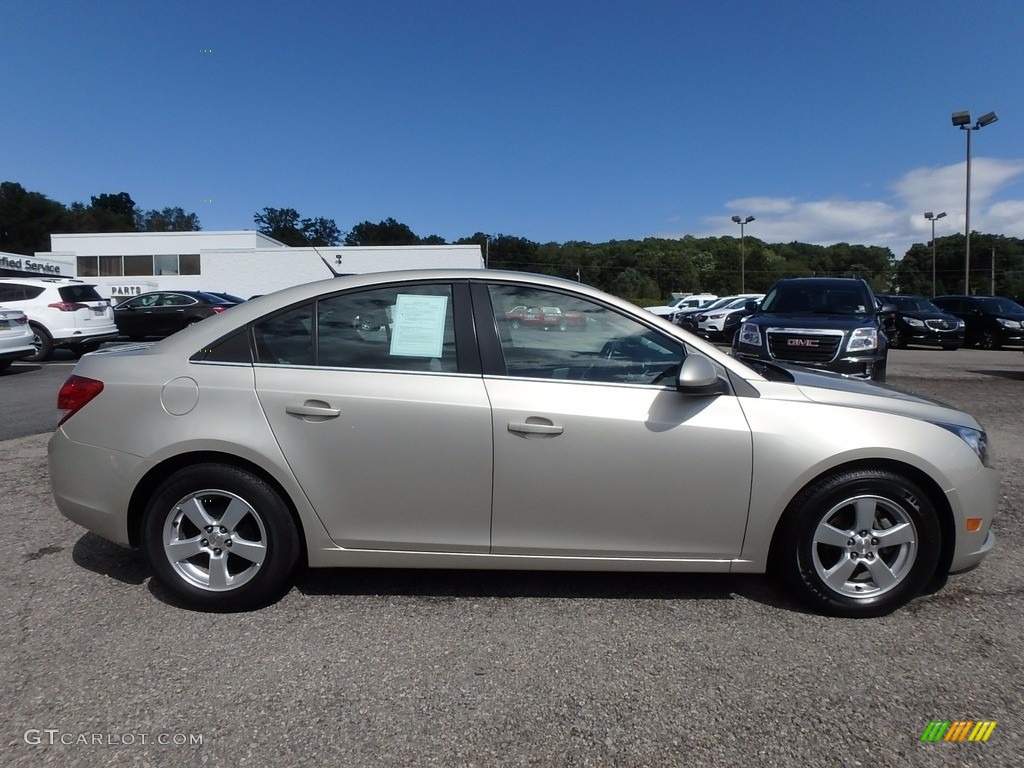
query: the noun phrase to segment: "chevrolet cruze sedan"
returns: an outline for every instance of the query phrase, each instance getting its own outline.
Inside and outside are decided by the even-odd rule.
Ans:
[[[327,566],[740,573],[778,571],[801,598],[819,611],[851,617],[879,616],[942,584],[947,574],[972,568],[991,550],[1000,478],[990,464],[985,433],[973,417],[934,402],[858,380],[765,362],[743,363],[664,320],[600,291],[554,278],[498,271],[415,271],[352,276],[294,287],[247,302],[154,344],[99,351],[82,358],[58,395],[64,417],[48,445],[55,502],[66,517],[120,545],[142,548],[155,578],[185,605],[224,612],[260,606],[284,594],[298,566]],[[578,332],[558,334],[509,322],[515,306],[556,306],[585,318]]]

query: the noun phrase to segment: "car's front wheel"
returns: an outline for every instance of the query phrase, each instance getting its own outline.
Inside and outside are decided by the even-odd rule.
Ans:
[[[853,470],[832,474],[810,485],[793,500],[780,526],[773,550],[774,563],[799,596],[815,609],[830,614],[854,618],[873,617],[889,613],[923,592],[936,571],[942,535],[935,510],[927,496],[911,480],[886,470]]]
[[[161,484],[148,502],[143,523],[143,550],[158,582],[191,606],[204,610],[225,611],[245,610],[269,603],[285,592],[301,552],[298,532],[288,506],[270,485],[256,474],[231,465],[203,464],[179,470]]]

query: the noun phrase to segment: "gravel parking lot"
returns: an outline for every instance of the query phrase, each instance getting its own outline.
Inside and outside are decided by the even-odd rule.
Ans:
[[[139,557],[85,532],[59,515],[48,493],[44,433],[0,441],[0,572],[5,598],[0,609],[0,687],[4,766],[60,765],[625,766],[707,765],[824,766],[1020,766],[1024,757],[1024,442],[1024,357],[1019,350],[895,350],[890,357],[890,384],[955,404],[976,415],[989,430],[995,462],[1004,473],[996,550],[978,570],[952,578],[945,588],[884,619],[855,621],[810,615],[767,577],[357,570],[307,573],[282,601],[259,612],[213,616],[177,608],[151,581]],[[0,375],[3,414],[54,399],[56,388],[24,385],[32,375],[58,386],[71,368],[51,373],[48,366]],[[922,731],[934,720],[991,720],[999,723],[986,743],[922,743]]]

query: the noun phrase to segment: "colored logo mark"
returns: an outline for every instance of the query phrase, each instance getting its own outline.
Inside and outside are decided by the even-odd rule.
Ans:
[[[997,721],[931,721],[924,731],[920,739],[923,742],[929,742],[948,741],[952,742],[973,741],[983,742],[988,740],[997,724]]]

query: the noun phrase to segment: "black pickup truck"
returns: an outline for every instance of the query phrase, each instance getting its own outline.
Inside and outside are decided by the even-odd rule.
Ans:
[[[865,280],[855,278],[808,278],[784,278],[773,286],[759,305],[751,307],[753,314],[745,319],[734,339],[733,352],[738,359],[766,360],[827,370],[848,376],[884,382],[888,347],[875,297]],[[881,311],[892,311],[894,307],[886,306]]]

